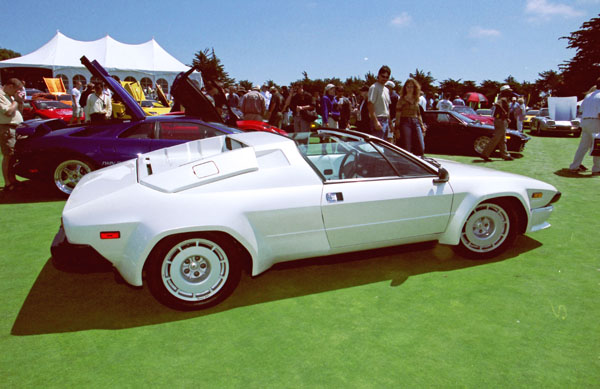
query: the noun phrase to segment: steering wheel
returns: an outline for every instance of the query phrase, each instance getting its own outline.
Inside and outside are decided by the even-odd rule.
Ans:
[[[352,178],[356,175],[357,171],[357,167],[358,153],[356,150],[349,150],[343,158],[340,165],[339,174],[339,178],[342,179],[348,178]],[[352,155],[353,159],[349,159]]]

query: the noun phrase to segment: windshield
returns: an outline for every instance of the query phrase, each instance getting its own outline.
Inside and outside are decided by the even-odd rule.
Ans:
[[[465,106],[455,106],[453,109],[453,110],[462,114],[469,114],[476,115],[476,113],[472,108]]]
[[[459,119],[464,121],[468,123],[469,124],[473,124],[479,122],[468,117],[463,115],[460,113],[456,113],[456,116],[460,118]]]
[[[544,108],[539,111],[538,116],[549,116],[549,112],[548,108]]]
[[[539,111],[537,110],[530,110],[526,112],[526,115],[531,115],[535,116],[538,115]]]

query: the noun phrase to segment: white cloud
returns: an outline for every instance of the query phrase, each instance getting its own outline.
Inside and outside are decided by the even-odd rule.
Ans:
[[[570,17],[576,17],[584,15],[584,12],[578,10],[567,4],[551,3],[546,0],[527,0],[526,2],[525,13],[530,14],[532,19],[539,18],[545,20],[547,20],[555,16]]]
[[[469,36],[473,38],[481,38],[498,37],[501,35],[500,31],[493,29],[486,29],[479,26],[476,26],[471,28],[469,32]]]
[[[402,12],[399,16],[394,17],[391,22],[392,25],[402,27],[410,24],[412,20],[411,16],[406,12]]]

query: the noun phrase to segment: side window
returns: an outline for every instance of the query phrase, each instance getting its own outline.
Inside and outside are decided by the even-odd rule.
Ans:
[[[202,139],[219,135],[223,135],[223,132],[207,126],[201,125],[197,123],[183,122],[162,122],[160,124],[159,139],[182,140],[193,140]]]
[[[438,113],[437,116],[437,121],[441,123],[449,123],[450,121],[449,115],[445,113]]]
[[[347,137],[341,134],[311,133],[307,138],[297,139],[300,150],[317,171],[327,180],[334,180],[364,178],[392,177],[397,175],[392,167],[372,145],[359,138]]]
[[[141,139],[152,139],[154,130],[154,123],[142,123],[129,129],[122,133],[118,138]]]
[[[401,177],[413,177],[430,176],[434,174],[432,173],[412,159],[404,155],[399,152],[380,145],[376,146],[380,153],[384,155],[386,159],[390,162]]]
[[[448,114],[449,118],[449,122],[452,123],[460,123],[460,122],[456,117],[449,115]]]

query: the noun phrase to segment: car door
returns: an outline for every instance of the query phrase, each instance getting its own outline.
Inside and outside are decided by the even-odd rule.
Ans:
[[[447,149],[455,139],[456,134],[455,121],[450,113],[441,111],[436,111],[434,112],[426,112],[424,116],[424,121],[427,127],[427,130],[425,134],[425,145],[431,149]]]
[[[118,135],[116,137],[100,137],[94,140],[99,150],[99,164],[103,167],[131,159],[136,158],[138,154],[142,154],[151,151],[151,140],[154,129],[154,123],[144,121],[142,122],[135,122],[129,126],[125,126],[121,131],[117,130]]]
[[[436,182],[437,173],[415,158],[383,144],[359,142],[352,142],[352,149],[346,151],[343,157],[330,156],[330,161],[339,160],[328,165],[327,172],[337,169],[338,173],[331,174],[324,184],[321,207],[324,225],[330,245],[334,248],[424,236],[440,233],[445,230],[449,220],[453,195],[452,189],[448,182]]]

